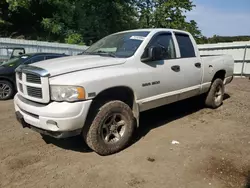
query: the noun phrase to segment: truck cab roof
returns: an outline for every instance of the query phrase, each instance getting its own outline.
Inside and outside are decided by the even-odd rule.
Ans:
[[[115,33],[114,34],[120,33],[133,32],[152,32],[154,33],[163,31],[164,32],[177,32],[181,33],[190,34],[189,32],[181,30],[166,28],[147,28],[145,29],[136,29],[123,31]]]

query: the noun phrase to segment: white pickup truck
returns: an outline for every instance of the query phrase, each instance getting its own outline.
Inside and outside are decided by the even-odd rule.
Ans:
[[[88,146],[100,155],[109,155],[120,151],[127,147],[135,130],[139,125],[139,113],[144,111],[202,94],[205,96],[204,102],[208,107],[215,108],[219,107],[223,102],[224,86],[233,80],[234,59],[230,56],[224,55],[201,57],[194,39],[190,33],[181,30],[163,29],[140,29],[120,32],[108,36],[100,40],[88,48],[85,52],[80,55],[44,61],[30,65],[22,66],[16,69],[16,79],[18,91],[14,98],[14,102],[17,120],[25,127],[32,129],[43,135],[47,135],[57,138],[63,138],[81,134]]]

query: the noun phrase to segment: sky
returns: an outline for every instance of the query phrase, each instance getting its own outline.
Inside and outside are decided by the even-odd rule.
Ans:
[[[214,35],[230,36],[241,35],[246,35],[250,36],[250,0],[192,0],[196,7],[190,12],[186,13],[188,20],[192,19],[196,21],[200,30],[201,30],[203,35],[210,37]]]

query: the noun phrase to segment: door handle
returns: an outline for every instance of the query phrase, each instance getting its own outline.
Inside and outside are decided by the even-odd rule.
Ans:
[[[195,65],[197,68],[201,68],[201,63],[197,62],[199,63],[195,63]]]
[[[179,72],[180,70],[180,66],[178,65],[174,65],[176,66],[172,66],[171,69],[176,72]]]

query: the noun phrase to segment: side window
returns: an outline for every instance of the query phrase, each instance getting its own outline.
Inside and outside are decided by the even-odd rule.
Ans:
[[[33,57],[30,62],[31,63],[33,63],[45,60],[45,57],[43,56],[35,56],[37,57]]]
[[[195,52],[193,44],[189,36],[185,34],[178,34],[176,33],[175,35],[179,46],[181,57],[182,58],[188,58],[195,57]]]
[[[29,59],[29,60],[24,62],[24,64],[31,64],[31,59]]]
[[[163,33],[165,34],[160,34],[153,39],[150,43],[149,46],[154,46],[161,47],[165,48],[166,52],[164,55],[164,59],[172,59],[176,58],[176,55],[175,48],[173,40],[172,35],[171,33]]]
[[[47,60],[57,58],[62,57],[60,56],[53,55],[49,55],[44,58]]]

